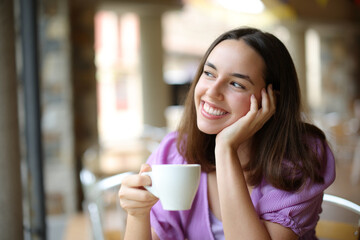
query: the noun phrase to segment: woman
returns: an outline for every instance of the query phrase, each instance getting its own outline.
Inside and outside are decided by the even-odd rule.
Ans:
[[[127,210],[128,218],[125,239],[225,239],[316,239],[314,229],[318,220],[324,191],[335,179],[334,158],[322,131],[301,119],[301,102],[299,85],[295,68],[291,58],[285,46],[273,35],[251,28],[240,28],[224,33],[215,40],[204,55],[189,92],[182,121],[177,132],[171,133],[165,137],[157,151],[152,154],[140,172],[149,171],[152,164],[186,163],[199,163],[202,167],[202,174],[199,188],[191,209],[187,211],[170,212],[163,210],[157,199],[142,187],[151,184],[151,180],[146,176],[134,175],[125,179],[119,192],[120,202],[123,208]]]

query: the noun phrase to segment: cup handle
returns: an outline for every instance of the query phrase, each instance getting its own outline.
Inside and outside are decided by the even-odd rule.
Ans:
[[[157,193],[156,192],[154,185],[150,185],[152,186],[145,186],[143,187],[151,193],[158,198],[159,197]],[[151,171],[149,172],[144,172],[140,174],[142,175],[146,175],[150,177],[152,181],[153,177],[152,179],[152,173]]]

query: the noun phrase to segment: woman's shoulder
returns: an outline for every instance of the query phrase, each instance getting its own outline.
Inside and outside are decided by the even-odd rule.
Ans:
[[[318,129],[318,131],[310,133],[305,134],[304,141],[303,143],[307,145],[308,149],[312,151],[315,157],[320,163],[320,170],[319,174],[323,177],[324,181],[323,180],[323,185],[326,189],[335,179],[335,157],[331,147],[322,131]]]
[[[266,221],[277,223],[285,227],[292,229],[297,235],[302,236],[307,232],[315,228],[318,217],[321,211],[321,207],[323,192],[326,187],[317,185],[318,186],[309,186],[297,192],[290,192],[276,188],[270,184],[263,181],[261,185],[254,189],[251,197],[255,208],[260,218]]]
[[[182,164],[186,163],[185,159],[183,157],[179,152],[177,148],[177,141],[178,133],[176,132],[170,132],[164,137],[157,148],[151,154],[147,161],[147,163],[151,165],[154,164]]]
[[[336,176],[335,169],[335,157],[332,150],[324,136],[317,134],[305,134],[303,139],[303,143],[316,155],[316,159],[320,162],[320,170],[319,174],[322,176],[323,180],[322,182],[314,182],[309,179],[305,182],[303,186],[296,191],[288,191],[279,189],[275,187],[264,179],[258,186],[259,193],[258,198],[265,198],[269,197],[272,198],[275,196],[286,196],[285,199],[294,199],[300,202],[304,201],[304,199],[308,200],[317,196],[322,195],[325,189],[331,185],[334,181]],[[282,161],[282,166],[286,169],[290,168],[294,166],[292,162],[285,158],[283,162]],[[276,197],[273,199],[277,199]]]
[[[306,145],[315,147],[326,146],[328,149],[328,146],[326,136],[324,132],[319,128],[314,125],[308,123],[304,123],[303,140]]]
[[[329,164],[331,165],[335,162],[335,158],[332,149],[327,140],[324,134],[312,133],[308,133],[304,135],[304,144],[306,144],[310,150],[314,152],[319,160],[320,160],[322,165],[324,166]]]
[[[334,181],[336,176],[335,169],[335,158],[333,153],[328,143],[324,138],[313,136],[306,136],[306,143],[312,150],[317,155],[317,159],[321,162],[321,168],[320,173],[323,178],[323,182],[314,182],[308,179],[301,188],[296,191],[288,191],[276,188],[271,184],[264,179],[262,181],[257,187],[257,193],[256,198],[261,199],[270,204],[272,199],[278,199],[274,201],[275,206],[278,203],[283,206],[283,204],[276,201],[279,199],[287,199],[284,201],[294,205],[295,201],[300,203],[321,196],[326,188],[328,188]],[[287,168],[291,167],[292,163],[284,159],[283,164]]]

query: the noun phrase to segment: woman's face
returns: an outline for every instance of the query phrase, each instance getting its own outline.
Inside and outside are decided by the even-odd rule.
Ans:
[[[201,75],[195,88],[194,98],[197,116],[197,124],[199,129],[203,132],[209,134],[216,134],[226,127],[231,125],[248,112],[250,108],[250,98],[253,93],[258,102],[261,103],[261,89],[265,87],[265,83],[263,76],[265,65],[262,57],[242,40],[223,40],[212,50],[205,63],[202,75]]]

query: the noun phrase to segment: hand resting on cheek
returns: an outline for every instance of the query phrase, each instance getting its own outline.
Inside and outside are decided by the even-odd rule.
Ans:
[[[267,90],[262,89],[261,94],[261,106],[259,109],[259,105],[254,95],[251,96],[251,100],[250,109],[248,113],[237,121],[231,125],[223,129],[216,137],[216,144],[226,144],[230,146],[234,149],[236,149],[243,143],[252,137],[257,131],[261,129],[266,122],[274,115],[276,108],[276,99],[274,91],[272,88],[272,85],[268,85]]]

